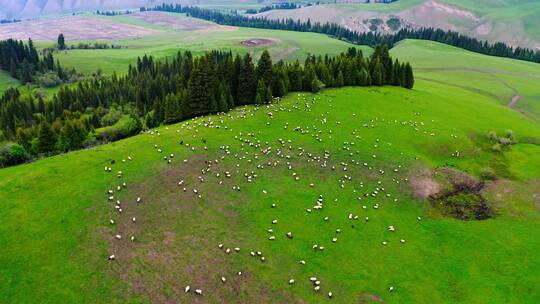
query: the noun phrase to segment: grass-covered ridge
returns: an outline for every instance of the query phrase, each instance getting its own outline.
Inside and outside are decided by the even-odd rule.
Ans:
[[[0,227],[0,238],[7,249],[0,252],[1,270],[1,302],[33,302],[41,300],[79,302],[137,302],[194,301],[195,294],[183,292],[186,285],[203,289],[202,301],[255,302],[326,301],[328,291],[333,291],[333,302],[346,303],[380,298],[389,303],[458,302],[538,302],[540,294],[530,287],[540,284],[535,273],[540,270],[537,201],[540,162],[537,143],[519,143],[500,154],[477,148],[487,142],[487,132],[512,129],[517,139],[538,139],[539,125],[483,93],[438,82],[419,80],[413,91],[391,88],[350,88],[324,91],[321,95],[293,94],[275,105],[236,109],[228,115],[198,118],[182,124],[159,128],[160,133],[146,134],[101,147],[46,159],[32,164],[0,170],[0,213],[5,220]],[[486,221],[465,222],[445,217],[414,196],[405,178],[422,177],[421,171],[448,165],[475,177],[492,167],[502,180],[487,184],[485,195],[497,209],[498,215]],[[105,190],[114,189],[114,197],[122,202],[123,214],[117,213]],[[321,280],[321,293],[314,292],[309,279],[312,275]],[[324,208],[317,211],[312,208],[322,193]],[[241,247],[240,253],[225,254],[225,248]],[[249,255],[249,251],[260,251],[267,261]],[[125,181],[128,187],[117,193],[116,186]],[[378,188],[385,188],[376,197],[367,196]],[[111,253],[117,254],[114,263],[106,260]],[[348,220],[348,213],[359,216],[359,220]],[[325,247],[324,251],[311,249],[314,244]],[[118,179],[114,172],[122,170],[124,178]],[[175,154],[170,164],[162,158]],[[103,167],[112,167],[113,173],[104,172]],[[117,233],[124,237],[120,242],[114,238]],[[129,242],[130,235],[137,237],[134,243]],[[143,204],[134,203],[140,195]],[[293,240],[284,234],[291,231]],[[460,157],[451,156],[460,150]]]

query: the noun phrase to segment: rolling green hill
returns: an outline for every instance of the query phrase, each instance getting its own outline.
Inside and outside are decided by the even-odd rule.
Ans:
[[[540,127],[537,122],[539,90],[533,85],[540,72],[539,65],[475,54],[432,42],[405,41],[392,50],[392,55],[414,64],[417,78],[414,90],[391,88],[348,88],[324,91],[319,95],[293,94],[269,106],[238,108],[224,115],[201,117],[107,145],[41,160],[30,164],[0,170],[0,244],[0,303],[50,302],[91,303],[207,302],[242,303],[327,302],[330,290],[335,303],[381,302],[390,303],[537,303],[540,265],[539,201],[540,177]],[[494,212],[492,219],[465,221],[450,217],[435,203],[418,197],[455,177],[461,180],[483,177],[489,176],[480,192]],[[500,136],[510,129],[518,142],[495,153],[486,135],[493,130]],[[243,38],[263,35],[240,31],[239,37],[191,45],[197,49],[229,47]],[[70,52],[60,60],[77,66],[85,60]],[[507,103],[517,91],[522,98],[511,109]],[[310,278],[320,281],[321,290],[316,292]],[[306,38],[315,51],[318,40]],[[295,33],[284,33],[277,37],[284,40]],[[321,43],[319,51],[331,49],[326,43]],[[123,213],[114,208],[118,199]],[[202,297],[192,293],[201,287]],[[106,259],[115,253],[115,261]],[[129,48],[118,52],[134,52]]]
[[[536,29],[540,20],[540,2],[532,0],[525,1],[509,0],[496,1],[446,0],[401,0],[388,4],[357,4],[343,3],[306,7],[296,10],[276,10],[260,14],[272,18],[288,18],[326,22],[335,22],[357,31],[372,31],[372,21],[382,21],[376,30],[384,32],[392,31],[391,27],[385,25],[389,19],[396,18],[400,20],[399,27],[433,27],[456,31],[471,36],[490,41],[501,41],[511,45],[533,48],[540,48],[540,35]]]
[[[249,52],[257,58],[264,49],[268,49],[274,59],[293,61],[297,59],[304,60],[308,54],[322,54],[337,55],[352,45],[320,34],[255,29],[217,26],[216,24],[207,22],[212,28],[200,30],[181,29],[173,27],[193,20],[200,21],[179,14],[155,13],[156,17],[170,16],[170,23],[166,25],[149,23],[158,19],[142,20],[131,17],[110,17],[105,19],[156,29],[161,31],[160,35],[124,40],[106,41],[110,44],[121,45],[123,49],[91,50],[72,50],[55,55],[62,64],[69,68],[74,67],[80,72],[90,73],[100,69],[106,73],[119,72],[127,72],[128,65],[136,62],[137,57],[146,54],[161,58],[174,55],[180,50],[190,50],[196,54],[201,53],[209,49],[228,50],[241,53]],[[241,43],[254,39],[262,42],[261,44],[247,45]],[[371,53],[371,47],[360,47],[366,55]],[[43,41],[40,45],[47,47],[51,44]]]

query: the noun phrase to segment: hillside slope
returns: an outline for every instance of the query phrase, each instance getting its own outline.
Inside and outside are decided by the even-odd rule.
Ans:
[[[97,148],[49,158],[31,164],[0,170],[0,243],[4,244],[0,257],[0,303],[24,303],[45,301],[83,303],[110,302],[126,303],[205,302],[242,303],[327,302],[330,290],[335,303],[382,301],[386,303],[455,302],[506,302],[537,303],[540,299],[539,287],[540,255],[540,205],[540,125],[486,93],[492,85],[490,76],[480,72],[475,76],[478,92],[450,80],[446,82],[428,79],[427,59],[414,90],[391,88],[348,88],[324,91],[321,95],[295,94],[269,106],[239,108],[227,114],[198,118]],[[493,218],[480,221],[464,221],[442,215],[431,201],[420,199],[417,185],[432,185],[446,170],[477,177],[490,168],[499,180],[486,182],[481,193],[497,211]],[[441,45],[407,41],[393,52],[417,61],[444,52],[467,65],[480,61],[470,54]],[[511,128],[519,143],[498,153],[492,152],[486,134],[491,131],[501,134]],[[479,64],[494,65],[509,75],[519,62],[487,57]],[[320,281],[321,291],[315,292],[310,276]],[[538,72],[536,64],[525,68],[529,74]],[[202,288],[202,297],[192,293],[195,288]],[[113,253],[115,261],[106,260]],[[188,284],[192,292],[183,291]]]
[[[75,0],[71,1],[57,0],[4,0],[0,9],[0,19],[10,18],[31,18],[43,15],[66,13],[75,11],[119,9],[136,9],[142,6],[150,6],[163,3],[177,3],[191,5],[197,5],[201,4],[210,5],[237,5],[256,4],[256,1],[244,0],[165,0],[161,1],[149,0]]]
[[[476,1],[464,0],[458,1],[436,0],[401,0],[390,4],[329,4],[307,7],[296,10],[276,10],[263,13],[258,15],[277,19],[288,18],[326,22],[335,22],[354,30],[363,32],[375,30],[381,32],[393,32],[400,28],[409,28],[432,27],[456,31],[475,37],[491,41],[501,41],[516,46],[535,48],[540,48],[540,35],[536,30],[540,24],[540,1],[514,1],[510,0],[498,1]]]

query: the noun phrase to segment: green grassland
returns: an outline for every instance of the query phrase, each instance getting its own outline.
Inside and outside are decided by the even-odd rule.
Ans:
[[[391,51],[394,56],[411,61],[416,70],[417,80],[414,90],[387,87],[331,89],[316,95],[292,94],[270,106],[238,108],[225,115],[203,117],[160,128],[158,133],[148,133],[103,146],[40,160],[34,163],[0,170],[0,245],[0,302],[5,303],[137,303],[160,302],[261,303],[326,302],[330,290],[336,303],[369,303],[383,299],[385,303],[539,303],[540,240],[538,203],[540,172],[540,127],[535,119],[537,112],[508,108],[507,103],[516,88],[526,106],[538,110],[538,90],[533,84],[540,71],[539,65],[480,55],[431,42],[405,41]],[[484,194],[496,208],[497,214],[493,219],[466,222],[443,216],[426,201],[415,197],[408,181],[445,165],[477,177],[489,167],[500,179],[486,184]],[[225,34],[240,35],[203,44],[204,38],[188,46],[198,50],[235,46],[244,37],[260,36],[248,29]],[[491,130],[501,134],[507,129],[512,129],[519,143],[499,153],[492,152],[486,136]],[[120,200],[124,212],[118,213],[107,199],[107,189],[115,189],[114,200]],[[61,62],[80,65],[85,59],[70,51]],[[164,42],[153,54],[169,55],[176,46]],[[203,289],[203,296],[183,292],[186,285]],[[309,278],[315,275],[321,282],[321,292],[315,292]],[[135,57],[151,48],[141,47],[141,53],[129,48],[119,52]],[[322,194],[324,209],[307,212],[316,202]],[[263,33],[293,40],[292,33],[267,32]],[[112,50],[87,54],[109,54],[110,64],[116,66]],[[266,260],[250,256],[249,251],[260,251]],[[241,247],[240,252],[225,253],[225,248]],[[323,42],[318,50],[325,51],[333,48]],[[127,189],[115,191],[120,183],[127,182]],[[115,262],[106,261],[111,252],[117,255]],[[359,215],[359,220],[348,220],[348,214]],[[311,249],[314,244],[325,247],[324,251]],[[163,158],[174,153],[170,165]],[[113,173],[104,172],[103,167],[112,166]],[[388,225],[395,225],[396,232],[388,232]],[[363,196],[378,189],[377,196]],[[286,238],[287,231],[295,234],[293,239]],[[116,171],[123,171],[122,179],[115,176]],[[101,67],[103,55],[94,64]],[[122,240],[115,240],[114,234],[122,234]]]
[[[487,96],[499,101],[503,105],[508,105],[514,95],[519,95],[521,98],[514,107],[524,113],[532,120],[540,121],[540,88],[538,84],[540,80],[540,64],[482,55],[446,45],[429,41],[411,40],[406,40],[392,49],[392,54],[412,63],[415,68],[416,76],[421,79],[433,83],[440,83],[461,88]],[[424,52],[427,48],[430,52]]]
[[[373,3],[366,4],[354,3],[334,3],[324,4],[324,9],[303,8],[294,12],[283,10],[277,10],[267,13],[272,18],[282,18],[289,17],[314,20],[326,22],[335,22],[345,24],[349,27],[354,26],[352,20],[359,22],[366,19],[381,18],[392,16],[397,16],[419,27],[436,27],[460,32],[467,35],[490,41],[502,41],[512,45],[518,45],[531,48],[538,48],[540,44],[540,33],[537,29],[540,21],[540,2],[532,0],[525,1],[513,0],[490,1],[454,0],[427,1],[421,0],[400,0],[389,4]]]
[[[0,94],[2,94],[7,88],[16,86],[20,85],[19,81],[16,79],[12,77],[6,72],[2,70],[0,70]]]
[[[147,54],[158,58],[162,58],[174,55],[180,50],[190,50],[196,54],[212,49],[237,52],[243,54],[249,51],[255,58],[267,47],[275,60],[282,59],[292,61],[299,59],[303,61],[309,53],[336,55],[346,50],[351,44],[319,34],[245,28],[236,28],[222,27],[199,31],[193,31],[177,30],[151,24],[130,17],[120,16],[107,18],[117,22],[147,27],[160,30],[162,34],[134,39],[115,41],[107,41],[107,43],[126,47],[121,49],[91,50],[71,50],[55,55],[61,64],[69,68],[74,67],[79,71],[86,73],[94,72],[99,69],[108,74],[114,71],[120,73],[127,72],[128,65],[136,62],[137,57]],[[274,42],[270,45],[251,47],[242,46],[241,42],[250,39],[268,39]],[[181,20],[191,19],[182,14],[169,14]],[[361,47],[366,54],[370,53],[371,49],[367,47]],[[41,43],[40,46],[47,47],[51,43]],[[213,26],[214,24],[206,22]]]

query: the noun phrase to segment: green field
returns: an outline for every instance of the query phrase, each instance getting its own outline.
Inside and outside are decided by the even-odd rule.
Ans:
[[[405,41],[392,50],[393,56],[410,61],[417,71],[414,91],[396,88],[348,88],[324,91],[319,95],[292,94],[271,106],[237,108],[226,115],[202,117],[159,129],[159,135],[148,133],[92,149],[44,159],[30,164],[0,170],[0,245],[0,303],[141,303],[192,302],[257,303],[326,302],[330,290],[336,303],[370,303],[382,300],[386,303],[539,303],[540,235],[540,129],[538,115],[540,65],[480,55],[431,42]],[[342,51],[321,39],[301,34],[242,29],[235,32],[208,34],[217,39],[205,44],[209,36],[185,44],[167,45],[167,36],[152,38],[161,45],[144,39],[127,43],[140,44],[140,50],[69,52],[59,60],[86,72],[101,66],[107,73],[126,64],[144,52],[164,57],[183,47],[200,51],[213,48],[232,49],[243,39],[263,36],[282,39],[287,47],[297,42],[299,57],[310,51]],[[482,221],[463,221],[443,216],[430,202],[416,198],[409,182],[444,166],[478,177],[489,168],[499,179],[494,182],[488,181],[482,193],[496,209],[496,217]],[[491,130],[501,134],[510,128],[519,142],[500,153],[492,152],[486,136]],[[114,200],[120,200],[124,212],[118,213],[108,198],[107,189],[115,189]],[[515,91],[523,97],[513,110],[507,106]],[[321,280],[321,290],[316,293],[309,279],[314,276]],[[312,209],[319,196],[323,195],[323,210]],[[266,260],[250,256],[249,251],[260,251]],[[203,296],[194,295],[194,288],[202,288]],[[311,248],[315,244],[326,247],[323,251]],[[104,166],[112,166],[113,173],[104,172]],[[163,159],[173,153],[171,165]],[[128,188],[115,191],[123,181]],[[192,292],[184,293],[185,285],[191,285]],[[122,170],[123,178],[117,178],[115,172]],[[348,214],[357,215],[359,220],[349,219]],[[106,260],[114,252],[116,261]],[[284,235],[293,232],[293,240]]]
[[[2,70],[0,70],[0,94],[2,94],[7,88],[11,87],[15,87],[19,85],[20,85],[19,81],[10,76],[9,73],[6,72]]]
[[[330,3],[320,7],[314,6],[292,11],[288,10],[275,10],[264,14],[275,19],[289,18],[315,21],[340,23],[347,27],[362,31],[367,30],[362,25],[364,21],[375,19],[386,19],[397,16],[405,22],[414,27],[432,27],[455,31],[484,40],[492,41],[501,41],[511,45],[516,45],[536,49],[540,46],[540,33],[537,29],[540,21],[540,2],[533,0],[522,1],[518,0],[484,0],[480,1],[466,0],[444,0],[434,1],[412,0],[400,0],[389,4],[373,3]]]
[[[56,54],[58,59],[66,67],[74,67],[79,71],[86,73],[91,73],[99,69],[106,73],[111,73],[115,71],[120,73],[127,72],[128,65],[136,62],[137,57],[147,54],[160,58],[174,55],[180,50],[190,50],[196,54],[212,49],[242,53],[250,52],[256,58],[267,47],[275,60],[282,59],[292,61],[299,59],[303,61],[308,54],[323,54],[336,55],[344,51],[352,45],[320,34],[258,29],[221,27],[217,29],[198,31],[177,30],[144,22],[130,17],[121,16],[109,18],[112,20],[123,23],[147,27],[163,31],[160,35],[117,41],[105,41],[110,44],[121,45],[126,48],[119,49],[97,50],[72,50]],[[268,39],[274,41],[269,45],[250,47],[243,46],[240,42],[252,39]],[[180,21],[192,19],[180,14],[167,14],[176,17]],[[361,47],[367,55],[372,50],[367,47]],[[41,43],[40,45],[45,47],[50,46],[50,43]]]
[[[540,65],[529,62],[486,56],[434,42],[416,40],[407,40],[398,45],[392,50],[392,54],[412,63],[415,68],[417,77],[434,84],[439,83],[481,94],[499,101],[503,105],[508,106],[513,96],[521,96],[514,108],[521,111],[530,119],[540,122],[540,88],[538,84],[540,80]],[[426,49],[431,50],[426,53]]]

